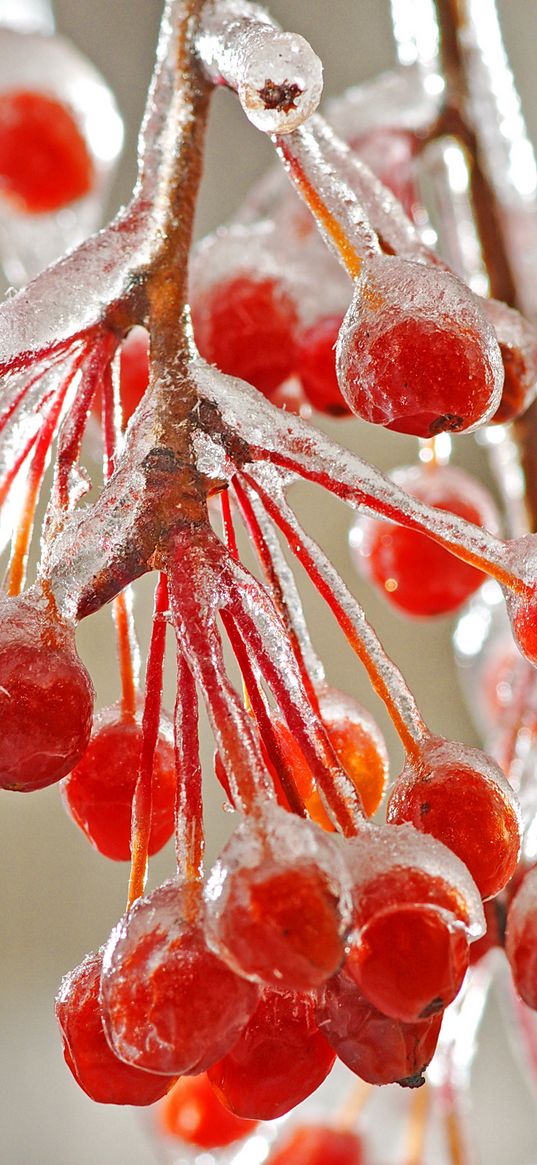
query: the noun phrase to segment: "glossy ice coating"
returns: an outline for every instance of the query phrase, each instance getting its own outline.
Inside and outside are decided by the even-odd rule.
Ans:
[[[209,1070],[209,1078],[219,1097],[235,1114],[247,1118],[271,1120],[283,1115],[311,1094],[325,1079],[334,1062],[335,1053],[318,1029],[315,1018],[315,1004],[313,995],[276,991],[266,987],[253,1015],[229,1053]]]
[[[339,335],[337,350],[338,381],[343,395],[353,412],[371,422],[424,438],[445,431],[468,431],[486,422],[498,408],[503,380],[503,366],[494,333],[469,290],[450,273],[390,256],[371,256],[357,282],[354,297]]]
[[[494,896],[506,885],[515,870],[520,850],[520,830],[518,801],[502,772],[492,759],[477,749],[432,736],[424,745],[419,763],[413,764],[408,759],[393,789],[388,806],[388,821],[394,823],[411,822],[419,829],[436,837],[457,854],[467,866],[475,881],[483,898]]]
[[[169,880],[145,898],[138,900],[113,931],[105,951],[101,987],[103,1019],[107,1036],[117,1054],[129,1063],[146,1070],[178,1075],[203,1071],[231,1047],[257,1004],[258,990],[252,983],[238,977],[206,945],[203,913],[191,887]]]
[[[23,595],[13,598],[3,598],[0,604],[0,710],[2,725],[0,744],[0,787],[24,792],[45,787],[58,781],[80,760],[88,743],[92,726],[94,692],[91,680],[76,651],[73,627],[61,621],[40,590],[36,587]]]
[[[344,959],[345,939],[351,918],[350,885],[340,846],[334,836],[328,835],[319,827],[272,804],[266,806],[258,822],[245,820],[238,826],[209,877],[206,889],[208,937],[213,948],[238,972],[274,986],[299,990],[311,989],[326,980]]]
[[[103,950],[88,955],[78,967],[63,978],[56,1001],[56,1015],[62,1034],[65,1060],[80,1087],[95,1101],[102,1103],[143,1106],[152,1104],[167,1092],[175,1078],[142,1071],[120,1060],[112,1050],[105,1036],[101,1014],[99,995]]]

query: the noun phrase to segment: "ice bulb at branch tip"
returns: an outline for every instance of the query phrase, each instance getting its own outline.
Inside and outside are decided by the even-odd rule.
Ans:
[[[306,40],[297,34],[275,32],[264,43],[256,44],[252,40],[246,50],[242,64],[238,89],[238,95],[247,117],[259,129],[268,134],[287,134],[298,128],[317,109],[322,93],[322,64]]]

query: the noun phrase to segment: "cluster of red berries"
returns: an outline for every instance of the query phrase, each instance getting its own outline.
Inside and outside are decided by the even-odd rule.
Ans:
[[[84,1090],[101,1101],[146,1104],[163,1095],[178,1076],[205,1072],[221,1100],[239,1117],[271,1120],[299,1102],[322,1082],[337,1055],[365,1080],[418,1084],[437,1041],[442,1010],[457,994],[469,963],[469,943],[482,932],[480,898],[498,894],[515,871],[519,844],[517,810],[508,786],[482,754],[429,737],[417,763],[409,760],[390,797],[387,826],[363,825],[356,838],[346,840],[270,801],[241,821],[202,890],[200,883],[169,882],[133,904],[102,952],[88,957],[63,983],[57,1003],[67,1062]],[[140,726],[111,709],[97,722],[91,742],[92,686],[75,650],[71,630],[55,618],[46,594],[36,588],[4,603],[0,657],[0,691],[4,715],[1,759],[3,788],[36,789],[64,777],[63,792],[71,813],[97,847],[114,858],[127,857],[130,813],[140,742]],[[150,848],[157,849],[173,828],[174,760],[163,722],[155,768],[155,813]],[[352,751],[377,758],[377,786],[368,803],[375,808],[384,783],[384,755],[363,717],[345,727],[344,716],[338,724],[340,757]],[[302,774],[298,779],[306,805],[313,799],[313,777]],[[481,824],[477,839],[472,825],[477,816]]]
[[[286,722],[272,715],[269,738],[251,706],[251,736],[268,773],[268,797],[255,796],[206,880],[186,862],[179,875],[145,897],[139,888],[106,944],[63,979],[56,1005],[67,1065],[84,1092],[101,1103],[148,1105],[165,1097],[160,1116],[167,1131],[200,1148],[221,1147],[245,1136],[259,1121],[279,1118],[311,1094],[327,1076],[337,1058],[368,1083],[419,1087],[436,1048],[445,1008],[456,998],[469,966],[494,942],[505,944],[517,989],[530,1007],[537,1008],[537,874],[534,867],[512,891],[521,846],[517,801],[498,767],[480,752],[407,727],[407,761],[390,791],[385,826],[368,821],[381,803],[387,779],[387,754],[375,723],[351,699],[312,684],[311,710],[365,819],[346,829],[320,790],[313,770]],[[429,438],[515,415],[534,392],[537,343],[499,304],[481,308],[478,298],[432,257],[398,255],[387,239],[355,256],[354,290],[332,270],[303,213],[284,197],[271,218],[228,229],[203,245],[191,285],[194,334],[201,355],[224,372],[252,383],[274,404],[307,402],[331,416],[355,415],[397,431]],[[147,737],[144,709],[117,704],[93,719],[93,685],[74,648],[74,626],[57,610],[53,594],[43,582],[0,606],[0,787],[27,792],[59,782],[67,810],[96,849],[113,860],[134,860],[137,784]],[[0,186],[6,198],[29,215],[54,211],[89,192],[93,165],[73,117],[58,102],[26,91],[0,95]],[[420,532],[368,518],[360,520],[360,556],[370,577],[409,615],[429,616],[451,612],[478,588],[483,576],[470,562],[460,562]],[[489,530],[497,530],[497,517],[486,493],[459,470],[437,464],[401,469],[392,476],[409,496]],[[166,714],[160,713],[151,763],[150,826],[142,858],[159,850],[182,824],[180,749]],[[362,1165],[362,1147],[356,1134],[321,1126],[296,1129],[270,1158],[271,1165]],[[356,137],[352,145],[388,178],[411,216],[419,198],[411,173],[417,145],[413,134],[386,130]],[[121,404],[126,425],[148,387],[149,334],[139,326],[123,339],[119,359]],[[101,408],[106,431],[106,384],[100,370],[82,380],[88,410]],[[521,634],[532,643],[531,611],[521,587],[513,603]],[[240,784],[226,768],[223,746],[214,771],[230,802]],[[322,311],[307,291],[313,269],[327,273]],[[508,887],[507,927],[492,901]],[[117,336],[100,341],[106,373]],[[282,247],[289,250],[289,280],[280,277]],[[33,161],[28,174],[18,161],[20,150]]]

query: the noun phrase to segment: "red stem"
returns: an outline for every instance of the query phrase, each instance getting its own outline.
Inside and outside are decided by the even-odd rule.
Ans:
[[[275,569],[271,554],[258,522],[249,498],[236,475],[232,480],[233,487],[265,576],[270,586],[275,604],[280,614],[292,647],[309,700],[316,714],[320,717],[320,708],[316,690],[307,669],[296,632],[292,622],[285,596]]]
[[[335,597],[328,583],[323,577],[317,566],[313,557],[297,534],[297,530],[288,522],[278,506],[267,494],[255,479],[244,473],[243,476],[258,494],[270,515],[278,527],[284,534],[297,559],[304,567],[319,593],[326,602],[342,629],[352,648],[367,670],[371,682],[379,697],[383,700],[407,753],[414,758],[419,758],[421,751],[421,740],[426,730],[424,723],[421,731],[414,735],[392,696],[389,685],[356,630],[350,617]]]
[[[176,856],[179,878],[190,883],[201,880],[203,875],[204,840],[202,790],[202,775],[199,750],[198,715],[198,703],[195,683],[192,673],[182,652],[178,650],[177,661],[177,690],[175,714],[175,746],[177,781],[176,804]]]
[[[122,699],[122,712],[125,717],[135,718],[138,689],[138,647],[134,625],[127,597],[128,588],[113,600],[112,611],[116,632],[116,644],[120,669]],[[118,431],[118,419],[120,414],[119,395],[119,383],[116,369],[110,359],[104,369],[101,383],[102,405],[102,427],[104,448],[103,465],[104,480],[109,481],[114,471],[117,451]]]
[[[90,409],[105,369],[109,364],[117,343],[116,337],[111,333],[105,333],[96,342],[83,365],[81,381],[78,387],[76,397],[62,426],[58,442],[55,476],[55,490],[58,504],[61,509],[67,510],[69,506],[69,476],[75,463],[78,459]]]
[[[13,546],[8,572],[7,592],[10,596],[19,594],[24,582],[29,545],[32,533],[36,508],[46,468],[48,454],[54,438],[63,405],[68,391],[86,353],[85,349],[78,357],[55,395],[50,409],[39,431],[29,472],[28,486],[25,501]]]
[[[280,746],[252,667],[250,663],[244,642],[238,630],[236,622],[228,610],[222,610],[221,618],[242,674],[252,711],[255,717],[264,746],[280,782],[292,812],[300,816],[305,816],[305,807],[294,782],[292,770],[288,764]]]
[[[146,672],[145,699],[142,723],[142,742],[139,771],[133,802],[131,836],[131,868],[128,897],[128,908],[143,894],[147,872],[148,851],[151,828],[152,798],[152,782],[154,758],[159,732],[163,668],[166,633],[166,615],[168,608],[168,589],[165,574],[160,574],[155,594],[153,626]]]

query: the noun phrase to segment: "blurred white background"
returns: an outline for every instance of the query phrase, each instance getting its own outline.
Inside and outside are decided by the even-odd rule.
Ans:
[[[127,868],[101,859],[67,819],[54,788],[28,797],[3,794],[0,821],[0,853],[4,899],[0,936],[1,984],[0,1165],[148,1165],[158,1160],[139,1115],[132,1111],[94,1106],[77,1088],[64,1066],[53,1014],[53,1000],[61,975],[103,942],[125,906]],[[459,696],[449,645],[452,622],[443,619],[427,626],[401,621],[355,576],[346,551],[349,516],[343,507],[319,498],[316,491],[308,522],[348,582],[363,599],[370,617],[418,698],[427,721],[442,734],[478,743]],[[56,0],[57,27],[95,62],[115,91],[128,130],[124,161],[111,201],[111,211],[127,199],[135,169],[136,136],[151,68],[162,0]],[[387,0],[275,0],[268,6],[283,25],[307,36],[325,63],[325,93],[332,95],[394,63]],[[248,125],[231,95],[219,92],[214,103],[198,226],[202,234],[232,214],[245,191],[271,160],[271,146]],[[531,1165],[537,1161],[537,1129],[525,1108],[524,1088],[506,1067],[505,1054],[490,1040],[478,1083],[486,1117],[481,1123],[483,1165]],[[400,750],[357,665],[313,594],[306,588],[307,608],[316,645],[326,664],[330,681],[360,698],[379,717],[390,744],[394,774],[401,759]],[[535,75],[537,4],[524,0],[505,0],[499,5],[532,136],[537,136],[537,81]],[[80,629],[79,648],[93,675],[100,706],[118,698],[118,684],[110,661],[114,648],[111,620],[105,612]],[[346,422],[325,426],[338,441],[355,446],[383,468],[415,459],[415,441]],[[219,811],[221,797],[213,781],[207,784],[216,809],[209,851],[214,854],[220,833],[228,824]],[[486,472],[471,437],[459,441],[456,460]],[[152,862],[151,880],[153,884],[172,873],[173,858],[170,850]],[[145,642],[151,587],[145,579],[137,603]],[[167,705],[172,706],[173,660],[168,662]],[[205,754],[210,769],[211,745],[206,739]]]

